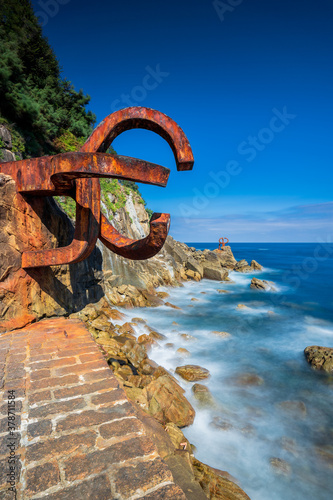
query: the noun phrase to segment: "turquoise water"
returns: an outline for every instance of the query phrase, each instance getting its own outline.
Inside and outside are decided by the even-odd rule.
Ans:
[[[192,383],[184,381],[176,375],[196,411],[195,423],[184,430],[184,434],[197,448],[196,455],[198,459],[214,467],[227,471],[236,478],[252,500],[302,500],[306,499],[327,500],[333,498],[333,377],[312,370],[306,362],[303,351],[309,345],[333,346],[333,245],[305,244],[231,244],[236,259],[256,260],[265,267],[263,271],[250,274],[230,273],[234,283],[222,283],[205,280],[186,283],[183,288],[161,288],[170,294],[168,301],[180,307],[181,311],[163,307],[130,311],[132,316],[142,316],[149,324],[168,337],[152,350],[149,356],[173,372],[178,365],[197,364],[209,369],[211,377],[202,383],[208,386],[215,400],[215,406],[201,407],[191,392]],[[252,276],[274,281],[276,292],[261,292],[249,289]],[[182,359],[176,351],[180,346],[189,350],[190,356]],[[252,375],[252,385],[243,384],[238,377]],[[216,245],[188,243],[199,249],[216,247]],[[213,331],[229,332],[230,338],[220,338]],[[185,332],[194,338],[187,340],[180,336]],[[138,335],[143,332],[143,326],[137,326]],[[218,288],[226,290],[227,294],[217,293]],[[173,348],[166,348],[165,343],[174,343]],[[247,308],[239,309],[237,304],[245,304]],[[272,464],[282,463],[282,470]]]

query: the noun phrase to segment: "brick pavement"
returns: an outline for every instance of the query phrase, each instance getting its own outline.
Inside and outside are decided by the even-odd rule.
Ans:
[[[16,495],[9,490],[10,466],[14,466],[8,463],[11,448],[16,457],[14,473],[17,499],[47,498],[53,500],[86,499],[107,500],[111,499],[180,500],[186,498],[182,490],[175,484],[170,470],[160,457],[154,444],[148,436],[142,423],[83,323],[78,320],[59,318],[42,321],[18,331],[0,335],[0,380],[2,380],[0,396],[0,499],[13,499]],[[8,423],[16,425],[17,429],[10,436]],[[12,402],[15,395],[15,411]]]

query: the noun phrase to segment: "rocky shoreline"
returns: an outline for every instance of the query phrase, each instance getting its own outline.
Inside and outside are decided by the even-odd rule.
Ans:
[[[141,317],[135,317],[130,321],[124,322],[125,316],[121,311],[112,307],[106,297],[102,298],[98,304],[90,304],[81,311],[69,317],[82,320],[100,348],[111,369],[131,402],[139,413],[141,419],[157,447],[159,453],[170,469],[177,483],[186,493],[186,497],[191,500],[208,498],[238,500],[249,500],[248,496],[227,472],[212,468],[195,458],[195,446],[186,439],[181,429],[193,423],[195,416],[195,411],[184,395],[184,391],[172,374],[149,358],[149,352],[152,345],[166,337],[153,329]],[[207,369],[193,365],[187,365],[178,368],[183,379],[195,381],[201,380],[210,375]],[[198,399],[205,403],[212,403],[212,398],[207,388],[201,384],[195,383],[192,389]],[[146,332],[137,337],[134,329],[139,323]]]

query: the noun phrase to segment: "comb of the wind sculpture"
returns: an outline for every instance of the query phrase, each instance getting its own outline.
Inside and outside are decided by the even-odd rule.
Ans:
[[[73,241],[65,247],[32,251],[27,248],[22,255],[22,269],[74,263],[82,261],[90,255],[99,237],[105,246],[115,253],[129,259],[138,260],[148,259],[160,251],[166,239],[170,224],[170,215],[165,213],[153,213],[150,222],[150,231],[147,237],[139,240],[130,239],[119,233],[101,212],[100,205],[100,187],[99,178],[113,178],[166,187],[170,170],[159,165],[134,158],[106,153],[113,140],[124,131],[137,128],[147,129],[158,134],[168,142],[173,151],[178,171],[191,170],[194,163],[193,154],[189,143],[182,129],[168,116],[158,111],[142,107],[131,107],[113,113],[102,121],[78,152],[74,152],[4,163],[0,164],[0,173],[9,175],[16,181],[16,190],[28,204],[30,197],[59,195],[72,197],[76,203],[76,220]]]

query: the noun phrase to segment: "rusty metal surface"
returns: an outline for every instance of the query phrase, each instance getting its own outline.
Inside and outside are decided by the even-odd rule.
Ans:
[[[90,255],[98,238],[112,251],[124,257],[135,260],[140,260],[152,257],[162,248],[168,233],[170,224],[170,214],[153,214],[150,223],[150,234],[141,240],[132,240],[120,234],[100,211],[100,190],[99,177],[130,180],[165,187],[170,173],[170,169],[141,160],[124,156],[113,155],[105,153],[115,137],[127,130],[138,128],[148,129],[158,134],[166,140],[173,150],[178,170],[191,170],[194,162],[192,151],[184,132],[171,118],[155,110],[141,107],[134,107],[118,111],[108,116],[94,131],[79,152],[67,153],[51,156],[0,164],[0,173],[11,175],[16,182],[17,191],[28,200],[30,195],[39,196],[64,195],[72,197],[76,202],[76,220],[74,238],[70,245],[60,248],[22,252],[22,268],[31,268],[67,264],[82,261]]]
[[[227,243],[229,243],[229,239],[227,238],[220,238],[219,241],[219,246],[218,250],[222,251]]]

